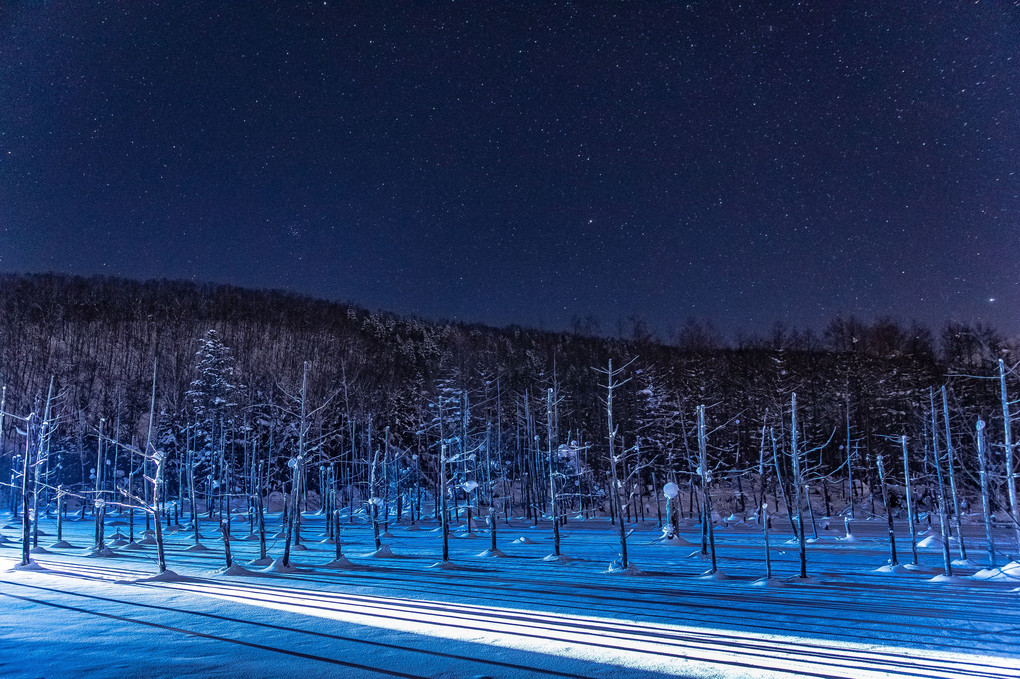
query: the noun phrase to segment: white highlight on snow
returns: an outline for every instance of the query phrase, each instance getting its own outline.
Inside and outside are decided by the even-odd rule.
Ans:
[[[547,612],[377,596],[359,595],[233,583],[179,582],[160,586],[229,601],[382,629],[574,658],[599,663],[664,673],[711,674],[710,665],[721,664],[747,676],[762,677],[804,672],[859,679],[886,677],[904,668],[932,679],[956,677],[976,670],[988,676],[1012,676],[1016,668],[1015,659],[910,649],[844,641],[834,643],[799,637],[645,623]]]

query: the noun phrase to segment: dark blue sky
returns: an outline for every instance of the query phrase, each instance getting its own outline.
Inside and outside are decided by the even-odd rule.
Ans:
[[[195,279],[285,289],[401,312],[474,321],[565,327],[573,315],[595,314],[610,333],[617,318],[640,313],[663,335],[693,315],[730,333],[766,331],[775,321],[820,329],[837,314],[920,320],[937,327],[949,319],[988,322],[1009,333],[1020,332],[1020,104],[1020,7],[1014,2],[942,3],[927,0],[898,3],[743,3],[402,3],[6,2],[0,11],[0,269]]]

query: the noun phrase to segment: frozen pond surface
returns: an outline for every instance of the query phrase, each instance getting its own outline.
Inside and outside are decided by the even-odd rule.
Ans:
[[[235,517],[231,547],[241,575],[222,575],[223,547],[215,519],[200,526],[206,551],[188,551],[194,536],[188,529],[166,533],[168,567],[181,577],[152,582],[138,581],[156,574],[155,546],[114,547],[112,557],[88,557],[96,526],[91,517],[64,522],[64,539],[76,548],[54,549],[56,521],[44,520],[39,544],[49,550],[33,557],[45,571],[11,571],[20,558],[19,530],[8,513],[0,522],[0,652],[0,677],[371,677],[649,677],[663,674],[694,677],[767,676],[863,677],[1020,677],[1020,568],[972,577],[987,560],[980,526],[970,525],[968,553],[974,565],[957,567],[952,582],[931,581],[942,572],[941,542],[919,548],[921,568],[879,572],[889,556],[884,516],[854,522],[855,541],[844,541],[841,521],[807,546],[809,579],[798,579],[798,550],[785,517],[776,517],[772,539],[775,581],[765,584],[762,534],[753,523],[716,527],[720,577],[703,577],[710,563],[701,553],[699,528],[684,521],[681,534],[691,545],[662,544],[655,518],[633,524],[627,550],[639,573],[606,572],[617,557],[618,530],[606,520],[571,520],[562,529],[562,560],[551,562],[552,532],[548,521],[535,526],[523,518],[500,524],[497,539],[504,557],[481,556],[491,543],[484,526],[467,537],[461,524],[450,541],[452,568],[437,568],[442,542],[435,523],[390,525],[390,558],[376,557],[371,527],[359,516],[342,524],[343,552],[352,565],[328,568],[336,548],[323,542],[324,518],[310,514],[303,518],[302,550],[291,553],[296,572],[266,572],[248,563],[258,557],[259,542],[248,538],[247,520]],[[897,543],[901,564],[911,562],[909,537],[901,519]],[[112,544],[118,529],[126,533],[126,516],[107,519],[107,544]],[[283,539],[268,538],[270,556],[281,557]],[[269,534],[279,531],[279,515],[272,515]],[[144,529],[144,519],[136,518],[135,537]],[[1009,550],[1005,531],[1000,547]]]

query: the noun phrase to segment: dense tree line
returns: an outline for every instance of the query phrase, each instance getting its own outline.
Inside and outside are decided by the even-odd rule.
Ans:
[[[1017,345],[986,327],[949,323],[937,336],[925,327],[838,317],[819,336],[778,326],[768,335],[726,345],[710,327],[689,321],[669,342],[659,342],[636,317],[614,338],[599,336],[592,318],[565,332],[427,321],[275,291],[254,291],[218,285],[45,275],[0,275],[0,376],[8,417],[0,423],[0,480],[16,490],[27,429],[15,416],[45,418],[46,458],[33,461],[46,503],[57,485],[94,497],[145,497],[146,451],[159,449],[165,463],[164,499],[194,495],[208,508],[234,497],[279,491],[305,499],[310,491],[352,511],[374,497],[373,511],[400,516],[433,511],[440,497],[466,509],[506,512],[516,504],[531,517],[573,510],[633,514],[650,511],[644,499],[672,481],[690,492],[678,511],[699,511],[695,488],[701,482],[727,488],[718,504],[727,511],[753,508],[764,493],[764,452],[789,449],[798,439],[805,453],[803,479],[822,484],[827,505],[832,483],[843,502],[876,486],[876,458],[895,458],[906,435],[924,478],[930,480],[935,448],[956,450],[960,491],[970,497],[979,486],[975,422],[983,417],[990,464],[1001,470],[1006,454],[1000,380],[1015,397]],[[612,433],[606,415],[606,367],[628,366],[613,396]],[[992,500],[1007,507],[1006,474],[991,474]],[[625,492],[618,507],[604,501],[614,473]],[[785,453],[769,474],[789,483],[792,462]],[[698,406],[704,406],[705,432],[698,432]],[[614,471],[608,453],[610,442],[618,448]],[[791,403],[793,392],[799,400],[795,427]],[[902,468],[887,473],[905,482]],[[446,482],[454,491],[436,492]]]

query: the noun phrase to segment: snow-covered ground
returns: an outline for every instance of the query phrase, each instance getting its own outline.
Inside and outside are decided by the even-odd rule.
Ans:
[[[505,557],[481,555],[490,543],[484,528],[467,537],[461,525],[451,540],[451,568],[438,568],[441,540],[434,523],[390,525],[390,558],[375,556],[372,530],[360,517],[342,526],[343,550],[351,566],[331,568],[335,545],[322,543],[323,518],[308,514],[301,532],[308,550],[293,551],[294,573],[248,565],[235,576],[216,573],[225,563],[216,521],[201,523],[205,551],[184,551],[194,543],[191,531],[168,533],[167,566],[181,577],[144,581],[156,573],[155,546],[116,547],[114,557],[89,557],[95,524],[92,519],[65,522],[64,537],[74,548],[53,549],[55,521],[43,520],[37,571],[12,571],[20,559],[19,530],[8,513],[0,521],[0,651],[0,677],[370,677],[648,677],[666,674],[699,677],[1020,677],[1020,568],[975,574],[987,559],[977,525],[968,546],[973,565],[956,567],[957,578],[941,582],[941,544],[919,548],[921,568],[877,570],[889,560],[885,517],[854,523],[855,541],[839,540],[844,531],[819,529],[821,539],[808,545],[809,579],[798,579],[797,546],[784,519],[776,519],[772,538],[775,580],[764,584],[763,542],[757,526],[740,524],[716,528],[721,577],[703,577],[710,564],[700,553],[698,528],[685,521],[682,532],[689,545],[661,544],[655,519],[634,524],[627,551],[640,572],[608,572],[617,555],[618,535],[607,520],[572,520],[561,530],[563,559],[551,562],[552,532],[547,521],[535,527],[522,518],[500,525],[497,544]],[[247,540],[247,521],[234,520],[232,552],[241,565],[258,556],[258,541]],[[909,537],[901,520],[897,543],[901,564],[911,562]],[[127,518],[108,517],[107,543],[113,534]],[[282,540],[269,539],[271,556],[282,556]],[[272,516],[270,534],[279,531],[279,516]],[[145,521],[136,519],[136,537]]]

